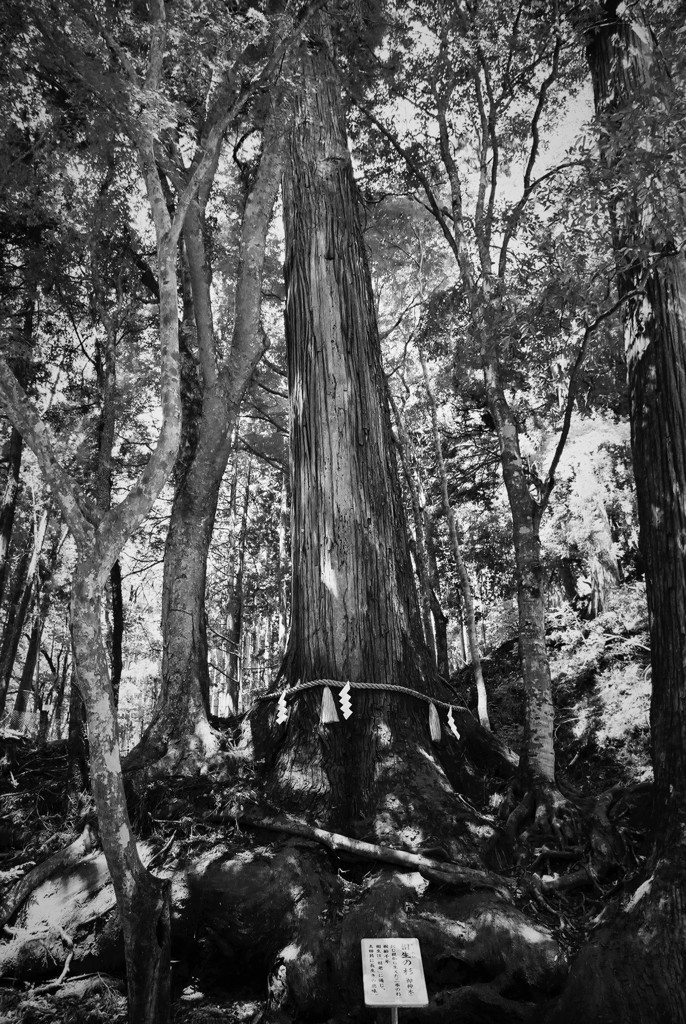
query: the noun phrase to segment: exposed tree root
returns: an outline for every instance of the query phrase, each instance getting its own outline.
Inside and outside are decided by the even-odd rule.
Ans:
[[[590,811],[590,830],[587,843],[583,847],[565,848],[544,846],[538,849],[529,870],[532,870],[542,863],[547,864],[550,873],[550,861],[566,861],[575,866],[563,874],[533,876],[533,886],[543,893],[568,891],[589,886],[599,887],[599,883],[615,868],[625,868],[627,864],[627,853],[622,837],[609,819],[609,809],[616,798],[623,790],[617,785],[598,796]]]
[[[503,806],[507,815],[504,831],[505,844],[517,863],[524,862],[536,841],[547,840],[562,848],[577,840],[580,834],[580,820],[579,807],[556,786],[549,783],[539,782],[526,791],[512,809],[513,794]]]
[[[200,765],[216,754],[219,748],[219,735],[205,717],[184,729],[178,722],[169,720],[164,710],[160,709],[154,715],[140,742],[122,759],[123,772],[128,773],[153,769],[156,774],[196,775]]]
[[[680,848],[654,863],[654,870],[631,895],[616,904],[614,916],[595,931],[575,963],[560,1001],[553,1006],[544,1020],[550,1024],[574,1024],[579,1021],[602,1021],[607,1024],[622,1024],[627,1021],[637,1024],[684,1024],[686,1020],[686,931],[683,909],[686,904],[686,861]]]
[[[432,1020],[439,1021],[443,999],[460,998],[452,989],[487,982],[482,992],[473,992],[474,1015],[463,1019],[489,1021],[489,1006],[496,1020],[506,1020],[505,1009],[512,1009],[511,1020],[524,1019],[531,998],[540,1000],[558,989],[566,973],[566,961],[550,932],[492,890],[457,894],[435,888],[416,871],[405,873],[382,867],[378,872],[333,871],[327,859],[307,841],[291,839],[255,853],[251,859],[217,860],[189,877],[190,890],[202,915],[202,932],[215,948],[223,965],[229,960],[242,977],[251,966],[261,966],[265,995],[268,987],[272,1004],[264,1019],[271,1020],[277,1009],[294,1019],[328,1019],[332,1012],[359,1007],[362,1001],[360,938],[369,936],[412,935],[420,940],[428,990],[433,999]],[[408,1009],[402,1016],[414,1019]],[[424,1009],[415,1019],[424,1020]]]
[[[54,992],[63,985],[67,977],[74,955],[73,940],[60,928],[61,937],[68,949],[68,953],[62,970],[58,978],[54,981],[38,987],[34,989],[34,994],[41,994]]]
[[[508,1020],[525,1019],[531,995],[536,1000],[558,990],[567,966],[551,933],[515,906],[503,882],[490,874],[424,856],[353,840],[284,819],[251,819],[248,837],[233,831],[222,851],[217,845],[185,862],[175,853],[172,872],[174,918],[171,924],[176,957],[201,969],[199,989],[215,977],[222,988],[248,982],[274,994],[277,980],[282,986],[283,1002],[266,1010],[264,1019],[326,1019],[343,1008],[361,1007],[360,940],[361,936],[416,935],[420,940],[432,1003],[432,1019],[438,1022],[442,1007],[464,1007],[464,1021]],[[92,857],[50,878],[27,907],[12,940],[0,945],[2,968],[13,976],[37,979],[46,995],[71,988],[70,970],[123,970],[121,938],[103,856]],[[252,835],[253,826],[290,834],[267,844]],[[353,854],[345,865],[333,865],[323,846],[341,855]],[[363,856],[380,862],[372,873],[359,857]],[[63,933],[73,937],[73,959],[68,954]]]
[[[29,895],[51,875],[59,871],[64,871],[77,864],[85,855],[93,850],[97,844],[97,834],[91,825],[87,824],[79,837],[67,847],[58,851],[39,864],[28,873],[24,875],[0,906],[0,927],[4,926]]]

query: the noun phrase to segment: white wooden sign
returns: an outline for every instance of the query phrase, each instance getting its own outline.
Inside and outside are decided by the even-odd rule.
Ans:
[[[415,938],[373,938],[361,940],[363,972],[364,996],[366,1005],[380,1007],[427,1006],[428,1000],[419,941]]]

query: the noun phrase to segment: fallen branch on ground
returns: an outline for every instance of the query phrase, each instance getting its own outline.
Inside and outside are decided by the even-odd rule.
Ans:
[[[298,836],[319,842],[334,852],[350,854],[359,857],[398,865],[405,868],[419,871],[427,880],[468,889],[491,889],[506,900],[511,900],[511,894],[504,879],[494,873],[434,860],[421,855],[359,840],[308,825],[298,820],[284,816],[272,817],[258,817],[243,813],[239,815],[240,822],[255,828],[261,828]],[[236,817],[230,814],[212,816],[208,819],[214,823],[235,823]]]

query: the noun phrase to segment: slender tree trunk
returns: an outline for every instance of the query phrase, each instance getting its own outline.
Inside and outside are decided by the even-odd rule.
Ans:
[[[250,462],[248,463],[240,525],[234,553],[234,571],[231,592],[229,596],[226,619],[227,638],[229,642],[229,668],[228,677],[229,697],[232,713],[236,714],[240,711],[242,684],[242,663],[240,654],[243,631],[243,619],[244,599],[243,584],[245,553],[252,468]]]
[[[118,705],[119,693],[123,668],[123,643],[125,627],[124,604],[123,599],[121,566],[118,559],[113,565],[110,571],[111,612],[112,616],[110,640],[111,682],[116,706]]]
[[[9,675],[6,670],[6,666],[10,661],[9,655],[15,634],[15,622],[26,585],[28,568],[30,560],[30,550],[25,548],[16,566],[8,599],[7,613],[0,641],[0,715],[4,714],[10,684],[14,659],[11,660]]]
[[[11,722],[18,720],[29,708],[30,699],[33,694],[34,711],[39,711],[39,696],[37,684],[36,672],[39,662],[41,641],[44,621],[48,610],[50,593],[47,586],[42,592],[35,594],[31,628],[29,635],[26,655],[12,714]]]
[[[619,291],[626,297],[624,326],[630,397],[633,460],[638,500],[641,551],[646,565],[646,588],[650,615],[652,677],[651,732],[654,775],[654,816],[655,844],[642,885],[609,924],[597,933],[576,962],[554,1021],[601,1020],[614,1024],[630,1019],[637,1024],[686,1023],[686,672],[686,506],[686,261],[670,232],[683,233],[682,191],[669,181],[669,168],[663,166],[655,202],[668,202],[670,216],[656,214],[649,198],[639,200],[628,182],[613,210]],[[672,88],[650,29],[639,8],[607,3],[597,7],[597,24],[587,33],[587,50],[594,81],[596,109],[600,117],[610,116],[613,136],[601,134],[601,152],[610,171],[617,156],[605,142],[619,132],[626,147],[650,145],[640,134],[652,120]]]
[[[34,692],[34,710],[38,710],[38,692],[34,679],[40,656],[40,647],[44,623],[50,606],[52,587],[52,581],[61,547],[67,535],[67,529],[63,529],[55,535],[49,553],[43,562],[39,562],[34,576],[33,599],[33,616],[25,662],[22,671],[19,687],[15,701],[12,716],[12,722],[28,710],[30,694]]]
[[[62,657],[58,656],[56,664],[56,671],[54,685],[54,696],[53,708],[48,729],[48,736],[52,730],[56,740],[62,740],[62,718],[65,692],[69,665],[70,661],[67,649],[62,650]]]
[[[38,564],[44,541],[48,522],[48,514],[47,509],[42,516],[35,533],[31,555],[27,563],[24,559],[20,566],[22,577],[18,575],[16,600],[12,602],[7,620],[0,650],[0,714],[4,711],[19,646],[34,591],[35,578],[38,571]]]
[[[116,715],[112,689],[101,685],[109,672],[101,629],[101,585],[88,560],[79,564],[75,575],[72,600],[74,657],[80,689],[88,711],[91,779],[93,794],[98,810],[99,831],[116,891],[127,954],[127,980],[130,1021],[162,1022],[167,1020],[169,1011],[170,899],[170,882],[151,875],[143,866],[129,822],[116,731],[109,728]]]
[[[447,522],[450,541],[458,575],[462,600],[464,607],[471,662],[477,693],[478,714],[481,725],[490,730],[487,694],[481,664],[481,656],[476,627],[473,593],[459,540],[455,514],[449,499],[448,482],[439,430],[436,404],[431,387],[425,359],[420,348],[419,353],[430,410],[443,507]]]
[[[0,504],[0,607],[3,599],[8,570],[8,562],[18,494],[23,450],[23,439],[16,427],[12,425],[10,437],[7,475],[4,490]],[[21,331],[25,347],[30,350],[33,344],[34,323],[36,296],[36,286],[34,281],[29,280],[26,284],[28,294],[23,307]],[[13,367],[19,381],[25,388],[33,378],[35,371],[27,358],[13,359]],[[31,245],[39,245],[39,228],[29,228],[27,232]]]
[[[261,285],[267,233],[281,175],[283,123],[278,123],[283,113],[275,106],[265,131],[260,165],[244,211],[235,306],[234,330],[230,352],[223,366],[218,370],[210,295],[210,268],[204,244],[206,191],[190,209],[184,227],[184,243],[192,294],[194,346],[198,354],[198,366],[186,375],[183,442],[176,470],[176,485],[164,560],[162,628],[164,640],[161,691],[153,720],[142,744],[161,752],[172,746],[181,758],[189,745],[207,754],[216,748],[216,738],[208,722],[209,700],[205,598],[207,561],[221,483],[232,447],[232,437],[242,399],[254,369],[268,345],[260,324]],[[136,751],[128,760],[135,763]]]
[[[389,398],[397,429],[397,448],[410,499],[415,530],[415,539],[413,551],[419,583],[420,604],[425,641],[438,668],[438,658],[431,611],[431,588],[425,537],[424,522],[415,472],[411,462],[413,457],[410,451],[410,442],[396,404],[389,392]]]
[[[26,655],[10,720],[10,728],[16,729],[20,728],[23,716],[28,710],[31,694],[35,692],[35,673],[39,655],[43,621],[40,608],[36,604],[34,608]]]
[[[65,802],[67,807],[72,809],[76,816],[80,815],[90,789],[88,736],[87,738],[86,711],[79,686],[75,662],[72,649],[72,667],[69,697],[69,706],[67,728],[67,765],[65,783]]]
[[[485,362],[485,376],[489,408],[496,424],[500,446],[504,480],[511,509],[518,591],[519,643],[525,694],[525,733],[521,766],[528,783],[541,788],[544,793],[555,790],[554,714],[551,679],[545,632],[545,583],[541,559],[538,509],[530,493],[521,458],[517,426],[502,387],[496,355],[490,353]]]
[[[448,617],[439,598],[441,591],[441,582],[438,567],[436,529],[432,513],[427,504],[422,488],[420,492],[420,500],[422,509],[430,586],[429,593],[436,645],[438,672],[445,679],[450,679],[450,666],[447,631],[448,623]],[[463,661],[466,662],[466,650],[463,649]]]
[[[100,411],[97,431],[98,447],[94,478],[94,492],[97,506],[103,514],[111,508],[112,492],[113,462],[117,411],[117,366],[116,355],[119,329],[118,310],[110,311],[107,307],[106,298],[100,275],[98,246],[95,237],[91,244],[91,275],[96,306],[101,328],[105,331],[97,334],[95,366],[100,398]],[[122,649],[124,630],[124,611],[122,595],[120,563],[117,559],[111,568],[109,576],[109,590],[111,601],[111,625],[108,631],[108,645],[111,667],[110,680],[117,705],[122,669]],[[106,196],[114,166],[112,157],[106,177],[100,191],[100,199]]]
[[[7,475],[0,505],[0,605],[2,602],[7,575],[8,561],[18,493],[22,458],[23,440],[16,428],[12,427],[10,437]]]
[[[186,205],[194,196],[189,189],[172,221],[157,170],[153,139],[143,118],[137,138],[138,154],[156,230],[160,313],[162,423],[155,449],[135,485],[116,507],[97,516],[97,526],[89,520],[83,494],[55,456],[50,433],[5,361],[0,357],[0,395],[13,423],[33,450],[76,544],[77,560],[72,589],[72,630],[76,677],[88,713],[91,779],[103,847],[122,920],[126,958],[130,1024],[167,1024],[169,1009],[169,883],[155,878],[142,866],[128,816],[119,755],[114,697],[110,683],[107,654],[101,631],[101,597],[106,579],[124,544],[147,515],[170,473],[177,451],[180,431],[176,251]],[[143,90],[151,96],[165,46],[164,8],[156,8],[151,45],[151,70]]]

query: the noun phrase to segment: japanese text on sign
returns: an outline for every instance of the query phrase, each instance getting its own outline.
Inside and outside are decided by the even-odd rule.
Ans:
[[[378,938],[361,940],[363,972],[364,996],[366,1005],[385,1007],[408,1006],[427,1006],[428,999],[419,944],[417,938]]]

